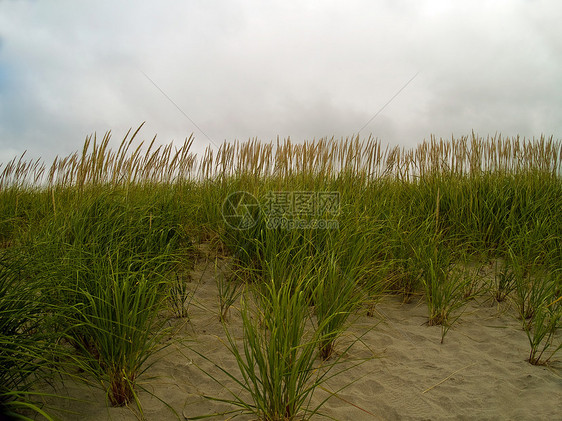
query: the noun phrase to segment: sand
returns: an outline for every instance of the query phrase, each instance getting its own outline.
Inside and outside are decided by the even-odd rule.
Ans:
[[[470,302],[461,317],[448,333],[442,345],[440,327],[427,327],[427,309],[422,296],[405,305],[399,297],[386,297],[377,304],[375,316],[369,317],[364,310],[354,322],[347,336],[338,343],[340,353],[355,336],[363,335],[362,340],[341,357],[342,362],[350,366],[359,359],[365,359],[363,363],[330,380],[315,396],[315,402],[326,397],[328,389],[334,391],[350,384],[328,400],[321,411],[336,420],[562,420],[562,351],[549,366],[533,366],[526,361],[529,351],[528,339],[509,304],[498,304],[484,298]],[[57,392],[80,400],[55,401],[58,405],[71,412],[57,412],[61,419],[86,421],[147,419],[152,421],[180,419],[187,420],[198,415],[214,414],[232,407],[205,399],[203,394],[228,399],[229,393],[202,371],[220,374],[211,363],[197,355],[196,351],[235,374],[238,370],[234,360],[226,348],[224,331],[218,319],[218,304],[214,263],[202,257],[193,271],[191,286],[195,292],[189,308],[190,320],[175,320],[173,324],[178,333],[170,345],[151,360],[152,365],[138,381],[146,390],[139,393],[144,413],[142,417],[135,408],[112,408],[107,406],[103,391],[69,381]],[[228,326],[237,338],[241,338],[241,325],[237,309],[232,308]],[[224,383],[235,390],[239,389],[223,375]],[[211,419],[228,420],[228,415],[220,415]],[[240,416],[239,420],[252,420],[253,416]],[[226,268],[227,259],[221,261],[221,267]]]

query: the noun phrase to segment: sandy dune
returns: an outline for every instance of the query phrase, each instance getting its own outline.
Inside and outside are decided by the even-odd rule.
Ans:
[[[529,351],[528,340],[513,312],[507,305],[499,306],[483,299],[470,303],[457,323],[447,334],[444,344],[440,344],[440,327],[426,327],[427,311],[422,297],[404,305],[399,297],[387,297],[377,305],[375,318],[360,314],[350,330],[350,336],[364,334],[363,343],[357,343],[342,359],[347,365],[359,358],[368,358],[364,363],[331,380],[317,394],[315,399],[324,399],[328,390],[336,390],[349,383],[353,383],[335,395],[325,405],[322,412],[337,420],[546,420],[562,419],[562,365],[559,361],[562,355],[548,367],[533,366],[525,361]],[[223,343],[225,336],[218,318],[217,290],[214,278],[214,264],[201,260],[194,271],[192,286],[197,288],[190,306],[190,321],[175,321],[179,340],[157,355],[153,364],[141,378],[141,384],[158,398],[147,392],[140,393],[145,420],[177,420],[174,410],[181,420],[199,415],[212,414],[230,408],[205,399],[202,394],[226,398],[229,394],[202,371],[217,372],[212,364],[197,356],[194,350],[204,353],[209,359],[237,373],[236,364]],[[56,402],[73,413],[59,413],[63,420],[97,421],[102,420],[135,420],[143,417],[130,408],[108,408],[102,391],[82,385],[69,384],[60,392],[85,401]],[[240,338],[241,328],[237,310],[233,308],[228,327]],[[351,338],[343,338],[337,349],[342,350]],[[218,415],[215,420],[229,419],[228,415]],[[252,416],[243,416],[236,419],[251,420]],[[232,383],[225,379],[225,385],[233,387]]]

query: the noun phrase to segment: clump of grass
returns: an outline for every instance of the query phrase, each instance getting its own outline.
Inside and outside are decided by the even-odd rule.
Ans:
[[[187,281],[181,277],[176,273],[173,278],[171,284],[170,290],[169,301],[175,316],[179,318],[183,318],[188,317],[188,303],[190,299],[191,295],[189,288],[187,286]]]
[[[234,274],[237,272],[234,272],[231,277],[227,278],[224,274],[216,274],[216,282],[218,291],[219,309],[219,321],[223,323],[227,321],[229,310],[232,305],[239,300],[242,293],[241,283],[237,283]],[[218,273],[216,269],[214,273]]]
[[[255,282],[247,286],[241,300],[241,313],[243,328],[243,337],[240,344],[225,325],[229,350],[237,361],[240,377],[235,376],[228,368],[217,368],[241,388],[241,393],[230,390],[231,399],[217,399],[240,408],[234,412],[250,413],[263,420],[283,420],[308,419],[318,412],[325,401],[313,405],[311,400],[316,389],[334,374],[332,370],[340,358],[325,362],[333,353],[335,340],[344,332],[348,318],[361,302],[357,289],[357,274],[361,271],[353,264],[359,264],[360,247],[350,254],[340,255],[329,245],[340,240],[337,246],[344,250],[343,242],[336,232],[320,232],[304,229],[264,229],[255,240],[246,233],[241,233],[245,247],[239,247],[239,251],[252,250],[253,259],[240,259],[236,262]],[[236,293],[234,287],[224,284],[225,279],[216,280],[227,304]],[[320,355],[321,367],[315,362]],[[220,384],[219,379],[208,373]]]
[[[492,286],[491,288],[494,300],[498,303],[504,302],[511,292],[515,290],[517,286],[516,277],[512,267],[512,260],[507,258],[505,259],[496,259],[494,266],[494,276],[492,280]]]
[[[517,295],[516,302],[520,315],[523,329],[526,333],[530,344],[530,352],[528,360],[532,365],[546,364],[562,347],[562,343],[555,345],[556,334],[562,324],[562,299],[560,295],[562,282],[558,272],[546,273],[539,271],[535,273],[530,272],[525,274],[517,270]],[[545,352],[550,349],[548,357],[544,358]]]
[[[286,282],[278,289],[275,282],[271,282],[259,293],[257,318],[252,319],[249,303],[244,303],[242,313],[244,329],[244,357],[238,353],[235,342],[229,334],[230,349],[235,355],[244,379],[243,387],[251,394],[253,402],[253,410],[258,417],[265,419],[293,419],[299,416],[314,389],[310,383],[314,375],[313,366],[317,350],[317,338],[306,335],[306,324],[309,319],[309,308],[307,298],[307,286],[296,282]],[[257,320],[261,321],[262,327],[258,327]]]
[[[442,268],[430,260],[424,283],[429,312],[428,325],[441,325],[441,343],[443,343],[445,337],[452,324],[457,320],[459,316],[455,314],[465,305],[468,298],[465,293],[469,282],[462,274],[452,268]]]
[[[175,317],[182,318],[186,318],[190,315],[188,309],[191,300],[194,295],[188,286],[188,281],[177,273],[173,273],[170,283],[169,302]]]
[[[30,419],[22,415],[21,411],[26,410],[39,414],[50,420],[52,418],[37,401],[44,394],[33,390],[33,386],[40,380],[60,371],[55,365],[56,361],[67,354],[59,344],[65,333],[54,329],[51,324],[52,314],[56,309],[51,307],[45,293],[48,289],[48,283],[29,276],[33,271],[28,267],[29,263],[20,254],[20,250],[0,250],[0,419]]]
[[[464,293],[464,299],[471,300],[481,295],[485,291],[486,287],[482,281],[481,273],[485,265],[481,263],[479,267],[472,271],[468,269],[464,270],[463,275],[467,281]]]
[[[539,302],[534,303],[533,313],[528,322],[524,322],[524,328],[530,343],[530,352],[528,360],[532,365],[546,364],[562,347],[562,341],[558,344],[555,343],[556,334],[562,325],[562,297],[555,294],[560,291],[560,279],[540,279],[531,283],[532,295],[543,299]]]
[[[421,270],[417,264],[416,256],[417,244],[424,237],[419,229],[420,224],[414,220],[406,221],[400,216],[397,221],[391,221],[390,235],[388,241],[390,244],[390,258],[393,263],[395,284],[394,289],[397,289],[402,295],[405,303],[409,303],[414,293],[419,290],[421,279]]]
[[[540,275],[537,273],[533,274],[533,271],[522,267],[517,258],[511,257],[514,264],[514,285],[515,294],[514,301],[522,321],[522,326],[525,328],[534,315],[537,308],[541,305],[544,298],[546,284],[540,281]],[[539,278],[536,278],[538,274]]]
[[[464,306],[467,300],[465,294],[468,282],[465,278],[461,276],[462,272],[454,269],[454,254],[450,251],[443,231],[439,229],[440,205],[440,191],[438,190],[435,214],[423,221],[418,229],[421,236],[414,251],[416,264],[419,270],[428,308],[428,326],[441,326],[441,343],[453,322],[457,319],[452,317],[455,312]]]
[[[89,289],[80,288],[75,291],[83,305],[76,306],[72,324],[75,326],[71,331],[78,347],[85,359],[82,368],[96,377],[107,392],[109,402],[114,406],[123,406],[136,400],[135,387],[138,378],[146,368],[146,360],[160,348],[159,342],[163,334],[163,319],[157,317],[167,296],[166,292],[168,281],[155,272],[150,271],[122,269],[118,255],[114,255],[105,260],[98,260],[93,268],[85,269],[80,276],[88,276]]]
[[[462,271],[455,268],[446,252],[440,248],[444,246],[437,243],[427,245],[423,264],[424,268],[422,278],[422,282],[425,293],[428,310],[428,326],[441,326],[442,331],[441,338],[443,344],[444,338],[451,326],[458,317],[454,314],[466,304],[467,298],[465,294],[469,280],[462,275]]]
[[[34,258],[40,271],[55,280],[49,299],[54,307],[60,308],[58,322],[68,333],[68,339],[79,354],[74,362],[105,389],[111,405],[120,406],[136,401],[135,387],[138,378],[146,367],[147,358],[158,350],[164,319],[157,316],[168,302],[171,295],[178,292],[171,280],[178,263],[176,250],[181,240],[181,231],[173,219],[165,221],[165,206],[155,204],[145,207],[140,203],[134,204],[121,192],[94,189],[87,194],[83,192],[78,196],[74,209],[67,216],[54,215],[45,222],[35,241]]]
[[[334,352],[336,339],[344,332],[349,318],[361,305],[362,297],[357,288],[357,280],[352,277],[352,273],[343,271],[338,263],[338,257],[333,253],[318,262],[318,266],[315,271],[313,288],[314,308],[318,326],[322,337],[319,346],[320,358],[324,360],[331,358]]]
[[[331,372],[337,361],[319,367],[315,364],[321,344],[325,342],[324,327],[320,326],[316,329],[311,329],[311,319],[309,294],[310,286],[305,279],[292,279],[282,283],[272,280],[255,287],[253,299],[244,293],[241,303],[241,312],[243,327],[243,337],[241,346],[225,326],[229,350],[235,358],[242,377],[236,377],[229,369],[217,366],[219,370],[238,385],[243,392],[237,392],[229,389],[232,399],[208,398],[230,404],[238,408],[232,412],[252,414],[261,420],[307,420],[318,413],[325,400],[313,406],[312,398],[317,388],[335,374]],[[220,385],[221,381],[207,372]],[[203,358],[209,360],[206,356],[199,354]],[[202,416],[193,419],[206,418]]]
[[[519,244],[519,249],[516,253],[511,247],[508,251],[515,279],[515,295],[514,300],[520,316],[522,327],[528,338],[530,346],[528,361],[534,365],[547,364],[550,360],[562,347],[562,342],[556,345],[556,335],[562,325],[562,279],[559,269],[548,270],[536,260],[530,262],[528,256],[531,252],[529,239],[525,238]],[[521,243],[525,243],[526,247],[521,247]]]

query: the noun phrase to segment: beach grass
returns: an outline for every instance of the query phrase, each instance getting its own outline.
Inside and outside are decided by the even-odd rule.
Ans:
[[[562,144],[544,135],[537,139],[468,136],[449,140],[432,138],[412,149],[384,146],[374,138],[321,139],[307,142],[225,142],[217,150],[209,146],[200,157],[191,152],[193,137],[178,146],[138,142],[140,128],[127,134],[115,151],[108,132],[101,140],[89,135],[81,151],[55,160],[49,168],[41,160],[29,161],[23,156],[0,165],[0,273],[3,328],[1,350],[4,361],[2,397],[4,408],[44,410],[28,398],[36,378],[55,373],[63,364],[83,371],[84,380],[102,385],[112,406],[137,403],[136,385],[151,356],[162,347],[166,317],[189,317],[187,278],[195,242],[210,241],[231,258],[237,283],[222,278],[217,280],[220,319],[226,323],[228,309],[242,299],[241,311],[244,333],[241,342],[229,336],[228,346],[243,377],[234,379],[249,393],[233,397],[229,402],[264,419],[281,419],[316,413],[320,407],[310,406],[310,397],[321,383],[311,366],[338,356],[337,341],[364,306],[387,294],[400,295],[405,303],[422,296],[428,308],[428,325],[442,325],[441,342],[459,316],[466,301],[482,291],[465,263],[477,255],[481,267],[494,267],[487,289],[497,303],[512,305],[530,342],[529,363],[546,364],[560,350],[562,238]],[[22,352],[30,358],[16,365]],[[62,344],[66,353],[53,357]],[[276,384],[266,385],[265,378],[272,378]]]

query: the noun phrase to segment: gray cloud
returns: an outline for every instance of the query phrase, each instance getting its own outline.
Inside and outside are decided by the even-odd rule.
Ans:
[[[445,137],[467,135],[473,129],[483,135],[501,132],[506,135],[538,136],[542,133],[562,136],[562,44],[558,27],[562,17],[562,5],[553,0],[495,2],[403,1],[278,1],[225,1],[162,2],[158,4],[123,1],[103,1],[87,4],[70,1],[47,2],[0,2],[0,158],[2,162],[27,149],[32,156],[52,157],[79,149],[87,133],[112,131],[117,143],[129,128],[147,122],[141,134],[150,140],[156,132],[161,142],[181,141],[193,131],[196,137],[195,151],[202,151],[210,142],[141,72],[145,72],[216,144],[225,140],[257,138],[267,141],[280,136],[296,140],[333,136],[348,136],[356,133],[417,71],[420,75],[361,132],[362,137],[370,133],[388,143],[411,146],[434,134]]]

